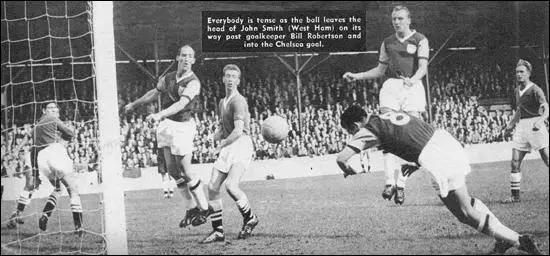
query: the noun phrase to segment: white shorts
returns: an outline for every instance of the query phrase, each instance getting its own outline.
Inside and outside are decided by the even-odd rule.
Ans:
[[[547,130],[545,126],[539,127],[539,131],[533,131],[535,121],[539,119],[539,117],[521,119],[520,120],[516,127],[516,130],[513,136],[513,148],[522,151],[530,152],[533,150],[537,151],[541,149],[545,148],[549,146],[549,135]]]
[[[409,87],[404,85],[404,81],[401,79],[389,78],[384,83],[379,95],[380,107],[384,107],[398,111],[413,111],[422,112],[426,111],[426,100],[424,88],[422,81],[419,81],[409,88]]]
[[[471,169],[468,157],[466,152],[459,142],[450,134],[447,131],[439,129],[434,134],[422,151],[419,157],[419,164],[427,169],[432,175],[433,179],[437,185],[436,189],[443,198],[447,197],[448,192],[465,186],[465,176],[471,172]]]
[[[51,181],[55,181],[64,177],[69,174],[73,173],[73,164],[72,160],[68,156],[66,148],[60,143],[54,143],[39,151],[37,158],[37,163],[39,171]]]
[[[172,154],[180,156],[190,154],[194,151],[193,141],[197,131],[195,120],[192,118],[187,121],[183,122],[177,122],[169,119],[165,119],[159,123],[156,131],[157,141],[157,147],[159,148],[170,147]]]
[[[242,163],[247,170],[253,158],[253,146],[251,138],[249,135],[243,135],[238,139],[228,146],[224,147],[220,152],[218,158],[214,164],[214,168],[224,173],[228,173],[232,166],[237,163]]]

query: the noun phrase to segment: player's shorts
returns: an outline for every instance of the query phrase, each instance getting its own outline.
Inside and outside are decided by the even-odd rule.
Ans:
[[[157,139],[157,147],[159,148],[170,147],[172,155],[176,155],[181,156],[193,153],[193,141],[196,134],[197,133],[195,120],[192,118],[188,120],[183,122],[177,122],[169,119],[165,119],[159,123],[156,133]]]
[[[66,148],[60,143],[53,143],[45,148],[38,152],[37,159],[37,163],[39,171],[51,181],[55,181],[62,178],[67,175],[73,173],[73,164],[72,160],[68,156]]]
[[[380,107],[383,107],[398,111],[411,111],[422,112],[426,111],[426,100],[424,88],[422,81],[418,81],[411,87],[405,86],[403,79],[389,78],[384,83],[379,95]]]
[[[535,121],[537,121],[540,117],[530,118],[520,119],[520,120],[516,127],[516,130],[513,136],[513,148],[522,151],[530,152],[533,150],[537,151],[541,149],[545,148],[549,146],[549,135],[547,131],[545,126],[539,127],[539,131],[533,131]]]
[[[241,137],[228,146],[224,147],[220,152],[218,158],[214,164],[214,168],[224,173],[228,173],[232,166],[237,163],[242,163],[247,170],[253,158],[253,153],[254,151],[252,141],[250,135],[242,135]]]
[[[434,134],[422,151],[419,157],[419,164],[427,169],[432,175],[433,179],[437,185],[436,189],[443,198],[447,197],[448,192],[465,186],[465,176],[471,172],[471,169],[468,157],[466,152],[459,142],[450,134],[446,131],[441,129],[437,129]]]

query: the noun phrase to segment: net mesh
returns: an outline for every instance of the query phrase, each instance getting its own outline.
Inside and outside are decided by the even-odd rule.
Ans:
[[[1,2],[1,15],[2,31],[1,35],[2,101],[2,182],[6,192],[2,196],[2,254],[105,254],[105,247],[102,199],[98,187],[101,182],[101,172],[98,162],[97,98],[94,68],[92,17],[92,2],[26,2]],[[75,233],[69,201],[65,189],[58,201],[56,209],[50,218],[47,231],[41,232],[38,226],[38,221],[47,197],[53,190],[47,179],[41,175],[42,184],[38,190],[34,191],[32,200],[21,215],[24,224],[20,224],[13,228],[8,228],[9,218],[16,208],[16,201],[25,186],[25,177],[24,156],[32,142],[32,138],[27,145],[23,145],[24,138],[29,136],[33,125],[37,123],[41,115],[41,104],[55,99],[58,104],[60,113],[60,119],[76,132],[73,140],[66,143],[69,156],[73,160],[82,202],[84,235],[79,236]]]

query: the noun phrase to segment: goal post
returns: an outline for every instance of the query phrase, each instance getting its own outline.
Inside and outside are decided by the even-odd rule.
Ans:
[[[100,155],[100,163],[102,172],[105,230],[107,253],[111,255],[128,254],[124,197],[121,154],[120,149],[120,137],[119,133],[120,127],[118,111],[118,106],[116,76],[115,49],[113,19],[113,1],[92,1],[92,16],[95,66],[98,104],[98,120]]]

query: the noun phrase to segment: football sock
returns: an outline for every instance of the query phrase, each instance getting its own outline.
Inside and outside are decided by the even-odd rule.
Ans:
[[[183,198],[183,205],[186,210],[194,208],[197,206],[195,201],[192,196],[184,179],[183,178],[176,181],[178,189]]]
[[[61,191],[57,189],[52,192],[47,200],[45,205],[43,209],[43,215],[47,216],[48,218],[51,217],[52,213],[55,208],[57,203],[57,199],[61,192]]]
[[[395,183],[395,161],[396,163],[395,158],[392,154],[386,153],[385,155],[384,153],[385,170],[384,168],[385,174],[385,184],[388,185],[394,185]]]
[[[520,195],[520,191],[521,175],[522,177],[521,172],[517,172],[519,173],[511,173],[510,178],[511,189],[511,193],[513,197],[519,197]]]
[[[28,191],[22,191],[18,200],[17,199],[17,204],[16,213],[20,213],[24,211],[25,208],[30,202],[33,194]]]
[[[477,230],[483,233],[493,237],[496,239],[502,240],[516,247],[519,247],[519,239],[520,235],[516,232],[503,225],[494,215],[490,214],[485,214],[485,216],[479,223]]]
[[[236,201],[237,206],[243,217],[245,222],[246,222],[251,219],[253,215],[248,198],[247,199],[246,195],[242,195],[244,196],[239,200]]]
[[[224,233],[223,232],[223,226],[222,222],[223,208],[222,200],[220,199],[216,199],[218,200],[213,200],[209,201],[210,206],[212,207],[213,211],[210,217],[213,230]]]
[[[401,170],[396,173],[398,173],[396,182],[396,186],[398,187],[405,188],[405,186],[407,178],[403,173]]]
[[[82,225],[82,221],[83,217],[81,201],[80,196],[76,195],[77,196],[73,196],[70,200],[71,209],[73,217],[74,224],[76,228],[80,228]]]
[[[193,196],[201,210],[207,210],[208,208],[208,202],[202,184],[200,180],[197,180],[195,184],[191,184],[191,182],[188,183],[189,187],[189,190]]]

